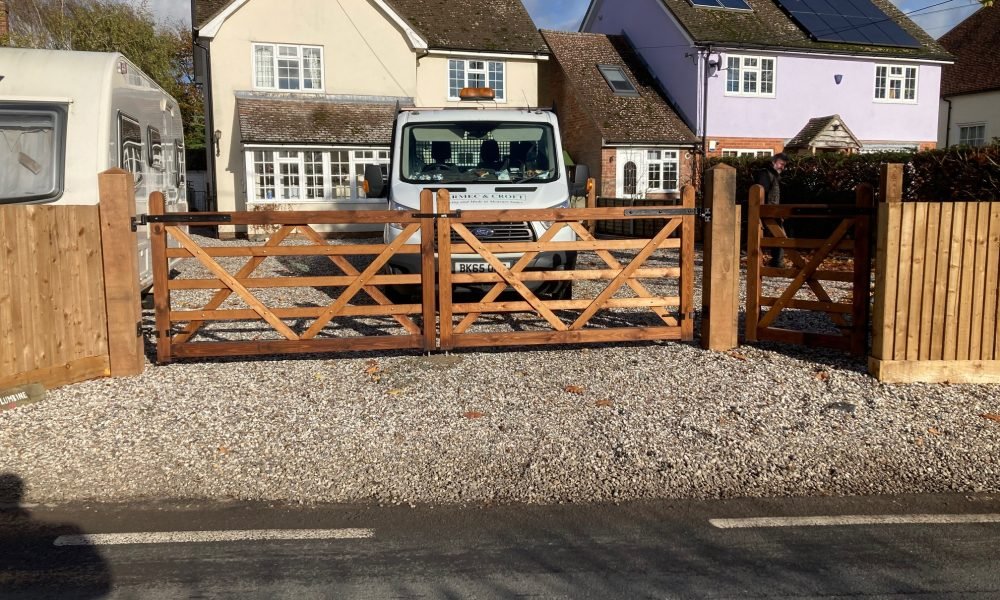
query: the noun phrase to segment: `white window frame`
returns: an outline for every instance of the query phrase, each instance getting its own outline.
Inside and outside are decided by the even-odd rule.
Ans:
[[[776,57],[759,55],[726,54],[726,77],[724,96],[762,98],[776,98],[777,62]],[[770,61],[771,67],[771,91],[767,93],[761,93],[763,73],[763,61]],[[738,91],[730,91],[729,86],[730,59],[738,60]],[[744,77],[747,72],[755,74],[756,91],[750,92],[744,92]],[[755,66],[746,63],[754,60],[758,61]]]
[[[645,191],[655,193],[680,191],[680,151],[675,149],[667,149],[653,148],[646,151],[646,176],[647,187]],[[676,175],[675,186],[671,188],[659,187],[654,187],[651,182],[650,167],[656,164],[659,168],[659,180],[662,184],[664,180],[664,167],[668,164],[673,165]],[[658,159],[651,156],[654,152],[659,154]],[[674,155],[671,157],[665,156],[670,154]]]
[[[246,191],[248,204],[277,204],[345,203],[384,202],[380,199],[368,199],[364,197],[362,181],[363,165],[370,164],[389,165],[389,147],[347,147],[343,146],[299,147],[256,145],[246,147],[244,152],[245,160]],[[305,165],[305,152],[318,152],[322,154],[323,176],[323,198],[307,198],[307,191]],[[259,153],[271,153],[271,160],[273,183],[273,198],[260,198],[257,194],[257,187],[254,154]],[[333,165],[332,156],[334,152],[346,152],[348,159],[348,177],[350,192],[349,197],[334,197],[335,187],[333,183]],[[298,173],[297,197],[285,198],[285,187],[282,180],[281,163],[297,166]],[[279,157],[279,152],[295,153],[297,156]],[[366,157],[365,153],[371,153],[371,157]]]
[[[873,99],[875,103],[902,104],[917,104],[919,95],[919,66],[915,65],[885,64],[875,64],[873,83]],[[913,99],[906,99],[907,89],[906,85],[908,72],[912,70],[913,74]],[[900,98],[889,98],[892,82],[900,82]],[[884,97],[879,97],[879,87],[880,69],[885,69]],[[893,69],[901,70],[900,74],[893,74]]]
[[[251,73],[253,89],[258,90],[313,94],[314,93],[323,93],[325,89],[325,54],[322,46],[277,43],[259,42],[252,42],[251,47]],[[284,89],[280,87],[280,77],[278,64],[280,59],[279,52],[279,47],[291,47],[297,49],[299,65],[299,87],[295,89]],[[270,87],[258,85],[258,79],[256,55],[258,47],[270,47],[272,51],[272,70],[274,85]],[[318,50],[320,55],[319,77],[320,81],[319,87],[306,89],[304,85],[305,81],[304,49]]]
[[[973,147],[981,147],[986,145],[987,139],[986,122],[977,122],[975,123],[965,123],[957,124],[958,130],[958,145],[965,145]],[[967,130],[982,127],[982,137],[976,145],[969,142],[967,137],[965,142],[962,141],[962,130]]]
[[[498,103],[506,103],[509,84],[507,76],[508,72],[505,61],[490,60],[485,58],[456,58],[452,57],[447,60],[446,93],[449,101],[461,101],[457,93],[453,95],[451,85],[451,73],[453,63],[462,63],[462,69],[463,85],[458,89],[459,93],[462,87],[469,87],[470,63],[476,62],[483,63],[483,69],[475,69],[475,73],[483,74],[486,86],[491,87],[490,73],[492,65],[499,65],[503,87],[499,90],[500,94],[495,97],[494,101]],[[495,92],[498,90],[493,88]]]
[[[759,149],[737,148],[723,148],[721,151],[720,156],[725,157],[734,157],[738,158],[745,157],[752,157],[757,158],[770,157],[774,155],[773,149]],[[736,153],[734,154],[726,154],[728,153]]]

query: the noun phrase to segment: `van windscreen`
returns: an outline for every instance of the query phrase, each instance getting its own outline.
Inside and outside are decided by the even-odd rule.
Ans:
[[[506,123],[472,121],[466,122],[415,124],[403,128],[401,171],[402,179],[409,182],[463,183],[532,182],[549,182],[560,178],[551,125],[539,123]]]
[[[64,104],[27,102],[23,103],[5,103],[0,103],[0,137],[4,138],[0,144],[0,203],[41,202],[56,200],[63,194],[64,181],[67,108]]]

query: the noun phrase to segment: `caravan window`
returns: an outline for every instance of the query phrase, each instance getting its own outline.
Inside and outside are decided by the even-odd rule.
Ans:
[[[148,142],[147,159],[150,167],[159,170],[164,170],[164,154],[162,142],[159,130],[151,126],[147,128],[147,144]]]
[[[137,121],[125,115],[119,113],[119,166],[133,173],[136,185],[143,180],[143,163],[142,154],[143,148],[140,125]]]
[[[0,103],[0,135],[3,139],[0,145],[0,203],[52,201],[59,198],[63,194],[66,139],[66,127],[68,111],[66,105],[46,103]]]

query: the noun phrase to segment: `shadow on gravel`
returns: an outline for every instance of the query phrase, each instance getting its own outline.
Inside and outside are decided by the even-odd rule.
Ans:
[[[5,600],[54,598],[65,599],[87,599],[104,597],[111,591],[112,577],[106,563],[96,548],[88,543],[77,545],[55,546],[55,541],[62,536],[80,536],[85,533],[76,525],[61,523],[50,523],[34,520],[30,512],[22,507],[24,481],[18,476],[10,473],[0,474],[0,589]]]

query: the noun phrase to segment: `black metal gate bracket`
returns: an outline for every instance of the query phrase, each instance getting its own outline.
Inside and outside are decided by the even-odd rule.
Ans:
[[[144,226],[150,223],[181,224],[192,223],[229,223],[233,220],[230,214],[209,214],[183,213],[181,214],[175,214],[155,215],[143,214],[130,218],[131,231],[136,232],[139,226]]]
[[[442,218],[461,218],[462,214],[462,210],[454,210],[456,211],[445,213],[413,213],[410,218],[419,219],[426,219],[431,218],[435,219]]]

